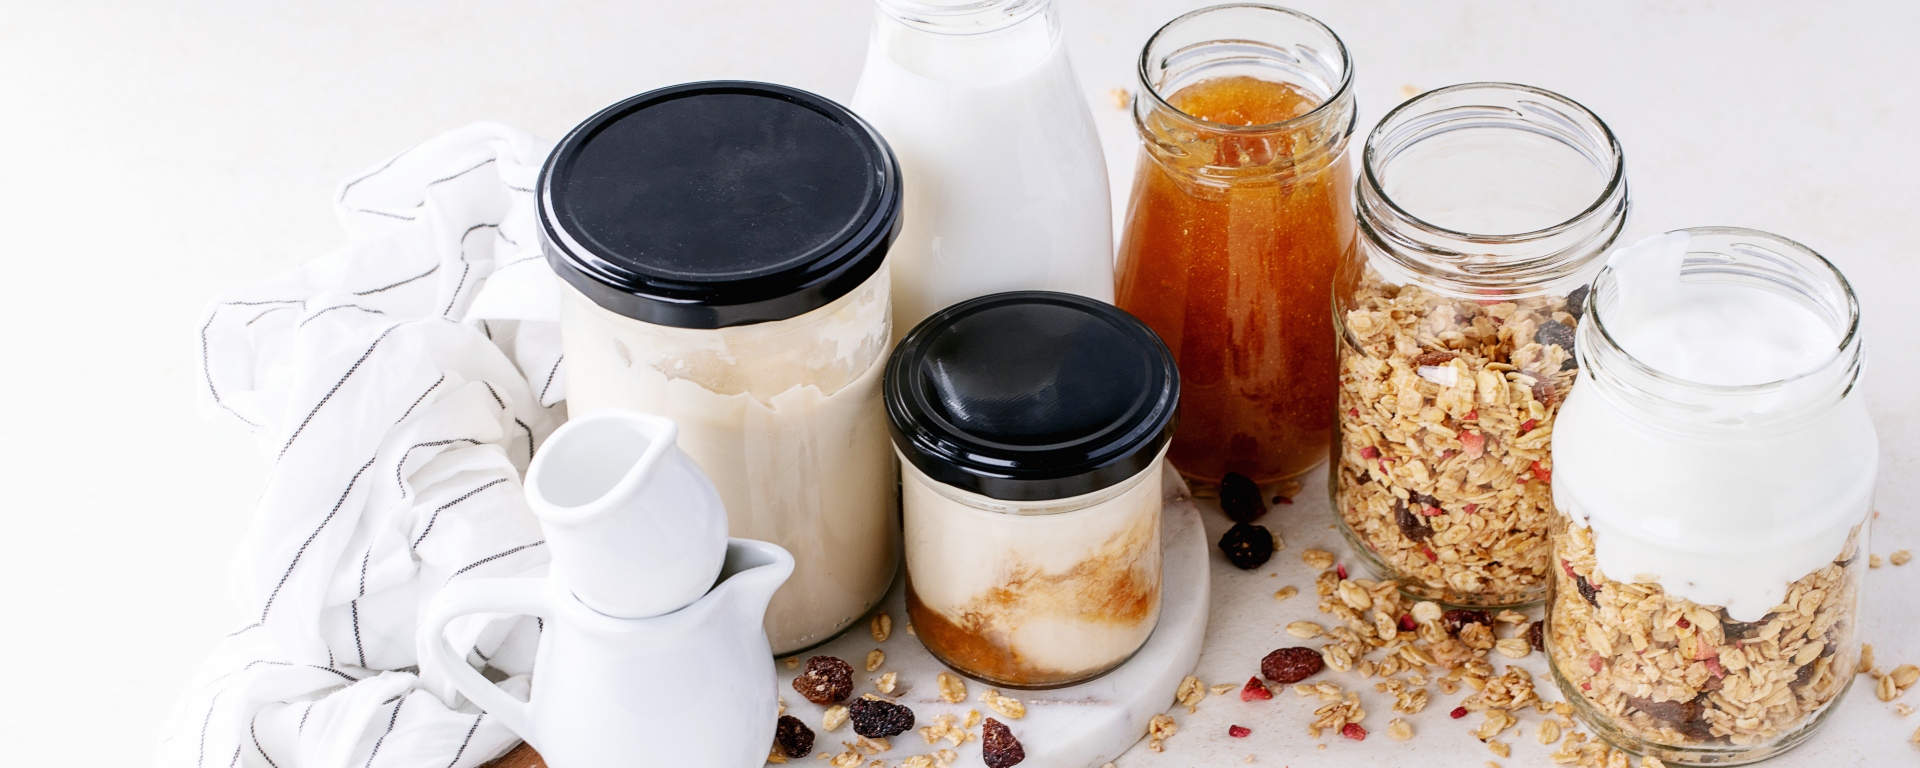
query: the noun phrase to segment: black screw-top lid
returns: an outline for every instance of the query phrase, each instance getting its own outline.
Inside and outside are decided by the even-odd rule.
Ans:
[[[996,499],[1027,501],[1067,498],[1110,487],[1150,467],[1172,434],[1179,390],[1178,373],[1171,352],[1147,325],[1115,306],[1076,295],[1041,290],[991,294],[934,313],[909,333],[891,356],[883,388],[893,440],[906,459],[936,481]]]
[[[740,80],[682,84],[641,94],[601,111],[575,128],[552,151],[542,171],[539,186],[541,234],[549,262],[561,277],[605,309],[648,323],[689,328],[716,328],[792,318],[846,295],[876,272],[899,228],[902,191],[898,164],[881,136],[849,110],[821,96],[782,86]]]

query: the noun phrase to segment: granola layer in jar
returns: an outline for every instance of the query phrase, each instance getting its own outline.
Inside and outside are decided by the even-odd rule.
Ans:
[[[1411,99],[1385,117],[1368,138],[1355,202],[1361,240],[1336,274],[1334,304],[1339,381],[1332,495],[1345,535],[1373,570],[1421,599],[1474,607],[1518,606],[1543,600],[1549,582],[1551,445],[1558,411],[1576,377],[1575,341],[1589,281],[1625,222],[1628,200],[1621,148],[1600,118],[1565,97],[1519,84],[1479,83],[1439,89]]]
[[[1398,575],[1407,591],[1425,598],[1460,604],[1511,605],[1539,600],[1548,583],[1551,461],[1549,447],[1558,408],[1575,377],[1573,338],[1585,292],[1494,303],[1448,298],[1416,285],[1391,286],[1369,271],[1340,319],[1339,444],[1335,502],[1346,531],[1380,570]]]
[[[1790,584],[1784,601],[1755,622],[1738,622],[1722,606],[1703,605],[1667,593],[1658,583],[1619,582],[1603,573],[1596,563],[1592,531],[1563,516],[1558,520],[1553,549],[1560,570],[1550,601],[1546,646],[1559,684],[1579,714],[1611,741],[1631,743],[1659,757],[1687,764],[1751,762],[1787,749],[1807,735],[1854,678],[1859,656],[1856,622],[1860,583],[1867,563],[1860,556],[1861,528],[1856,528],[1833,561]],[[1730,759],[1712,759],[1726,749]]]

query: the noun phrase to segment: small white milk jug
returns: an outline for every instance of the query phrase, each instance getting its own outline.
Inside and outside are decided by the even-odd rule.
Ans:
[[[460,692],[531,744],[553,768],[623,768],[646,764],[750,768],[764,763],[777,718],[776,672],[763,624],[767,603],[793,571],[793,558],[784,548],[764,542],[726,538],[725,511],[705,474],[674,445],[675,424],[666,418],[608,409],[582,417],[557,430],[533,461],[525,486],[554,554],[551,575],[543,579],[487,579],[453,584],[436,596],[421,624],[417,641],[423,672],[443,674]],[[444,638],[448,622],[473,613],[509,613],[538,616],[543,622],[529,701],[521,702],[484,678]]]

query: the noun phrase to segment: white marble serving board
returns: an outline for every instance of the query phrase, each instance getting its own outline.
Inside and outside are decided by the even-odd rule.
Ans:
[[[983,766],[978,739],[955,748],[945,740],[929,746],[917,731],[943,713],[964,717],[970,708],[1007,723],[1027,754],[1020,768],[1095,768],[1118,757],[1145,735],[1149,719],[1169,707],[1180,681],[1196,667],[1209,610],[1209,545],[1197,506],[1177,474],[1168,469],[1162,527],[1163,553],[1162,613],[1156,629],[1144,647],[1119,669],[1080,685],[1044,691],[999,690],[1026,705],[1025,718],[1008,721],[977,700],[981,693],[995,686],[967,678],[968,702],[952,705],[938,698],[936,674],[950,669],[934,658],[908,630],[902,581],[898,579],[881,605],[894,621],[890,638],[876,643],[865,619],[839,638],[795,657],[801,662],[814,655],[836,656],[855,668],[854,697],[876,692],[875,683],[886,672],[897,672],[897,686],[890,698],[913,709],[916,729],[889,739],[893,749],[873,757],[894,766],[906,758],[950,747],[960,754],[957,766]],[[779,663],[780,689],[787,713],[807,723],[817,733],[814,754],[795,762],[818,764],[818,754],[837,754],[857,738],[848,724],[828,733],[820,729],[825,707],[807,702],[790,685],[801,670]],[[885,653],[885,662],[877,671],[865,672],[864,661],[876,647]]]

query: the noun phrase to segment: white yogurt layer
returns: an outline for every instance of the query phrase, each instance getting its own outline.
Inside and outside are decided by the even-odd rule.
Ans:
[[[1792,405],[1773,398],[1702,398],[1686,423],[1660,423],[1609,398],[1585,367],[1558,417],[1553,447],[1555,504],[1592,530],[1598,563],[1606,578],[1621,581],[1656,581],[1668,592],[1702,605],[1723,606],[1736,621],[1757,621],[1781,602],[1790,584],[1838,557],[1851,530],[1868,517],[1877,460],[1875,430],[1858,395],[1848,396],[1823,416],[1787,426],[1756,429],[1698,429],[1707,422],[1740,420],[1762,409]],[[1803,304],[1746,283],[1681,281],[1680,266],[1690,237],[1670,232],[1614,253],[1609,261],[1619,286],[1618,303],[1605,311],[1606,328],[1622,349],[1656,370],[1693,382],[1726,386],[1766,384],[1823,368],[1839,350],[1840,339],[1829,323]]]

